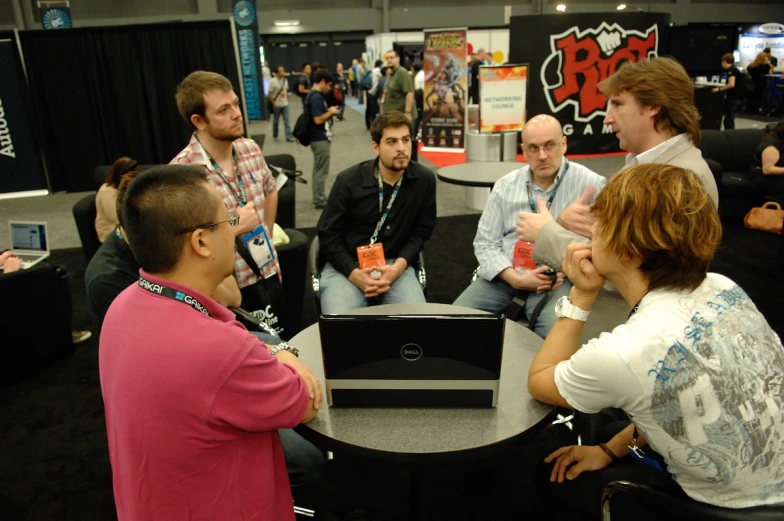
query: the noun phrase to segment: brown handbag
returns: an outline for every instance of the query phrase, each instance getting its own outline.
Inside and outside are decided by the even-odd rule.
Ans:
[[[748,228],[766,231],[781,234],[784,221],[784,212],[778,202],[769,202],[760,207],[752,208],[747,214],[744,219],[744,225]]]

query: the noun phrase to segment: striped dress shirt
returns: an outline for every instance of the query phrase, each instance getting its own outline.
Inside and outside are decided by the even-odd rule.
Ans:
[[[489,282],[505,269],[512,266],[514,247],[518,239],[516,231],[519,212],[531,213],[527,187],[530,186],[534,202],[541,196],[547,201],[555,188],[558,188],[549,210],[555,218],[591,186],[596,187],[596,195],[605,185],[607,180],[584,166],[568,160],[568,170],[564,172],[568,159],[564,158],[553,183],[547,190],[543,190],[532,182],[529,165],[509,173],[496,182],[480,219],[475,239],[473,244],[476,258],[480,265],[478,275]],[[595,196],[588,202],[593,203]]]

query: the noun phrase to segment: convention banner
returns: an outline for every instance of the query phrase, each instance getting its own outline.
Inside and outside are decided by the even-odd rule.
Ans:
[[[756,57],[760,53],[766,48],[770,48],[772,56],[776,58],[781,62],[784,58],[784,34],[761,34],[747,33],[741,35],[739,45],[740,60],[739,65],[745,69]]]
[[[47,184],[43,169],[40,152],[33,134],[31,122],[31,115],[28,111],[30,101],[28,95],[15,40],[0,38],[0,198],[7,198],[9,194],[26,195],[38,195],[47,193]]]
[[[259,120],[268,118],[266,104],[263,99],[262,80],[260,57],[260,46],[257,13],[255,2],[244,0],[233,0],[233,15],[236,31],[247,112],[248,120]]]
[[[508,64],[497,66],[481,66],[479,73],[479,87],[480,99],[479,108],[480,132],[521,131],[525,123],[526,96],[528,72],[528,66]]]
[[[598,91],[598,85],[614,73],[625,62],[634,62],[656,56],[669,54],[669,14],[612,12],[592,14],[566,14],[512,17],[510,28],[510,63],[528,63],[530,72],[527,89],[527,119],[542,113],[552,115],[559,120],[568,139],[570,153],[598,153],[619,151],[618,141],[609,125],[602,124],[608,108],[608,99]]]
[[[423,150],[464,152],[465,121],[467,93],[467,69],[466,56],[467,52],[466,29],[425,30],[424,60],[425,84],[424,90],[422,139],[424,143]]]
[[[64,29],[72,27],[72,21],[69,2],[65,1],[52,1],[50,2],[37,2],[42,25],[44,29]]]

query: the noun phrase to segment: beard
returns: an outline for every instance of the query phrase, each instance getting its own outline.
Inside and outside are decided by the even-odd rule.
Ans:
[[[408,156],[402,157],[395,157],[388,159],[379,156],[380,161],[385,168],[390,171],[399,172],[405,171],[410,163],[410,159]]]
[[[240,125],[239,129],[235,127],[225,128],[209,128],[208,131],[210,136],[214,139],[220,141],[225,141],[232,142],[239,138],[243,137],[244,133],[244,125]]]

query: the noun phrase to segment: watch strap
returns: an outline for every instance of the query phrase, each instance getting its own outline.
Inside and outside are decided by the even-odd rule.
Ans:
[[[299,350],[289,344],[289,343],[282,341],[269,351],[272,356],[276,355],[279,351],[285,350],[290,352],[294,355],[298,357],[299,355]]]

